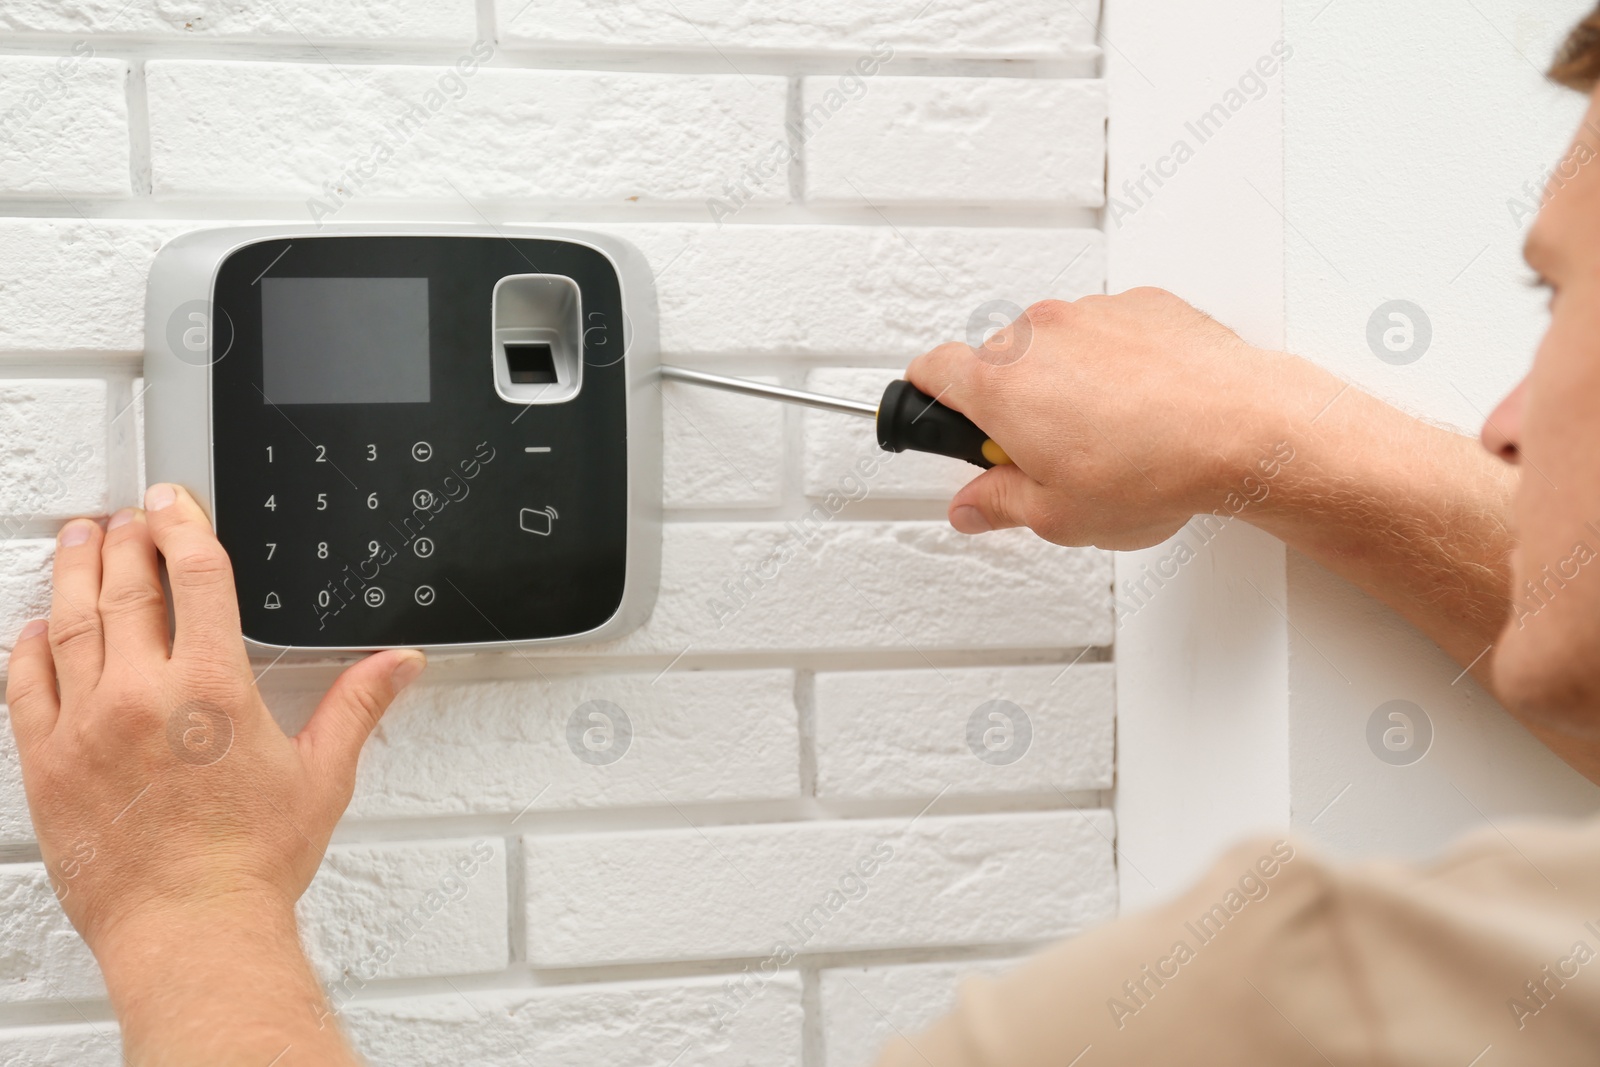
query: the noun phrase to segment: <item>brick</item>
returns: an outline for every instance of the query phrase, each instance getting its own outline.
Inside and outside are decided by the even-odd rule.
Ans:
[[[781,501],[785,435],[783,411],[771,402],[717,392],[709,389],[668,382],[663,385],[664,461],[664,502],[668,508],[776,507]],[[775,383],[775,378],[757,376],[754,380]]]
[[[770,957],[774,954],[1034,941],[1069,934],[1113,915],[1117,903],[1110,812],[1054,812],[1031,814],[710,827],[668,831],[525,837],[528,957],[537,967],[723,957]]]
[[[836,651],[893,650],[922,653],[988,648],[1051,648],[1109,644],[1112,633],[1109,557],[1098,550],[1054,547],[1026,531],[1004,531],[972,539],[939,522],[858,522],[827,519],[829,500],[818,502],[811,517],[790,522],[668,524],[664,529],[661,595],[651,619],[636,632],[592,650],[631,653]]]
[[[499,971],[508,963],[506,861],[504,843],[499,837],[478,839],[333,846],[328,852],[315,880],[297,907],[303,939],[322,981],[342,990],[335,1002],[347,999],[373,979]]]
[[[48,615],[51,592],[51,572],[55,541],[46,539],[10,538],[0,542],[0,675],[5,673],[16,636],[27,621]]]
[[[0,1067],[123,1067],[119,1028],[112,1022],[0,1029]]]
[[[0,957],[0,1003],[66,999],[78,1000],[104,998],[105,988],[93,956],[71,925],[56,899],[42,863],[0,865],[0,943],[6,946]]]
[[[1053,793],[1059,791],[1106,789],[1112,786],[1115,707],[1111,664],[1081,663],[1068,669],[1059,666],[819,673],[815,680],[815,742],[818,796],[866,798],[931,796],[946,788],[953,794]]]
[[[595,1064],[634,1064],[666,1067],[671,1062],[719,1067],[742,1067],[757,1063],[774,1067],[801,1067],[802,1017],[799,980],[780,974],[720,1028],[714,1024],[727,1008],[722,979],[697,979],[410,997],[354,1003],[341,1016],[346,1031],[369,1062],[390,1067],[424,1067],[444,1063],[469,1063],[483,1067],[591,1067]]]
[[[629,225],[607,227],[638,244],[659,274],[663,353],[668,356],[711,354],[818,357],[838,361],[841,356],[888,358],[903,364],[938,343],[967,339],[976,318],[996,299],[1023,307],[1045,297],[1073,299],[1103,290],[1106,267],[1104,237],[1096,231],[1073,229],[885,226]]]
[[[1047,202],[1094,207],[1104,204],[1106,96],[1103,84],[1096,81],[907,77],[874,79],[859,100],[844,95],[835,77],[812,77],[803,80],[805,187],[808,200],[857,203],[868,202],[949,201],[968,203]]]
[[[590,4],[582,0],[549,0],[529,9],[521,0],[497,0],[502,42],[525,46],[657,48],[774,51],[800,50],[839,53],[851,59],[885,41],[900,55],[1052,58],[1091,50],[1097,30],[1094,7],[1051,3],[1042,0],[962,2],[955,0],[882,0],[869,10],[847,0],[806,3],[796,0],[698,0],[692,3],[657,0],[611,5]]]
[[[493,839],[333,846],[298,908],[303,941],[323,982],[341,989],[344,1000],[374,979],[498,971],[507,965],[507,890],[504,841]],[[41,863],[0,865],[0,940],[8,949],[0,958],[0,1003],[53,999],[92,999],[106,996],[96,963],[57,903]]]
[[[47,352],[78,350],[142,352],[145,291],[149,268],[157,250],[168,237],[206,225],[192,222],[149,223],[112,220],[0,218],[0,261],[8,264],[5,278],[0,281],[0,351]]]
[[[308,221],[334,216],[342,199],[407,197],[627,201],[698,201],[720,192],[728,159],[752,159],[781,141],[787,86],[781,77],[482,69],[464,75],[453,68],[171,61],[149,63],[147,70],[154,190],[158,196],[306,196]],[[787,188],[772,187],[766,198],[784,200]],[[227,109],[212,106],[218,98],[233,102]]]
[[[8,520],[58,521],[78,515],[103,515],[107,507],[107,387],[103,380],[78,380],[0,379],[0,503],[0,510]]]
[[[78,42],[70,54],[58,57],[7,56],[0,59],[0,197],[128,197],[132,195],[126,83],[130,69],[123,60],[94,59],[88,42]],[[1,26],[8,15],[0,15]]]
[[[221,0],[184,0],[178,3],[131,3],[120,0],[8,0],[0,15],[0,29],[17,33],[82,34],[118,34],[162,41],[176,39],[283,39],[298,45],[313,41],[338,42],[469,41],[476,35],[476,15],[473,0],[387,0],[357,5],[329,5],[309,0],[278,0],[266,5],[249,5]]]
[[[799,740],[791,671],[760,671],[615,674],[596,672],[526,681],[419,687],[407,693],[386,715],[362,755],[351,818],[390,818],[497,812],[517,816],[524,812],[607,806],[772,799],[799,796]],[[626,730],[611,729],[610,743],[617,746],[592,763],[575,754],[572,730],[580,730],[576,744],[586,753],[580,732],[600,724],[579,712],[594,699],[616,704],[627,718]]]
[[[804,455],[804,490],[808,497],[821,498],[834,491],[863,458],[878,457],[883,463],[882,473],[871,482],[871,499],[917,499],[946,500],[980,472],[975,467],[943,457],[914,452],[884,453],[879,449],[874,427],[868,422],[819,411],[803,412]],[[805,386],[810,391],[876,403],[889,383],[904,376],[893,370],[858,368],[824,368],[811,371]]]
[[[0,747],[0,845],[30,842],[35,838],[24,789],[18,751],[9,720],[9,709],[0,706]]]
[[[871,1067],[888,1041],[897,1036],[914,1037],[953,1009],[960,984],[969,977],[998,975],[1016,966],[1018,961],[977,960],[959,963],[826,969],[819,974],[819,1002],[826,1061],[829,1067]]]

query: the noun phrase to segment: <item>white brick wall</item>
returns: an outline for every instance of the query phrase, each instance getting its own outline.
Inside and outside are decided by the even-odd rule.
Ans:
[[[794,672],[783,670],[728,672],[550,674],[540,680],[420,688],[406,695],[384,720],[364,755],[350,815],[362,818],[394,818],[479,813],[518,813],[612,806],[754,801],[799,796],[799,739]],[[607,700],[629,717],[632,738],[625,758],[605,766],[574,760],[568,741],[569,723],[590,700]]]
[[[22,528],[23,517],[13,516],[7,524],[7,538],[0,542],[0,668],[7,664],[16,635],[27,621],[47,613],[50,601],[49,580],[54,545],[52,540],[27,538],[14,535],[12,531]]]
[[[1104,202],[1104,142],[1077,135],[1106,121],[1104,88],[1093,82],[1044,82],[1007,78],[895,78],[876,86],[856,105],[828,118],[829,94],[840,92],[836,78],[805,78],[800,107],[807,123],[815,115],[816,129],[807,143],[806,192],[820,201],[885,202],[940,200],[981,203],[1032,201],[1098,206]]]
[[[908,362],[905,353],[931,348],[931,338],[965,338],[974,312],[992,299],[1026,300],[1038,292],[1071,298],[1102,290],[1105,267],[1103,236],[1090,230],[831,225],[713,225],[708,224],[598,225],[636,243],[657,267],[664,356],[680,358],[741,355],[821,357],[859,356]],[[0,220],[0,256],[9,263],[8,302],[16,314],[0,324],[0,353],[83,349],[134,352],[142,348],[144,281],[156,250],[172,235],[218,222],[190,223],[31,218]],[[309,222],[303,201],[286,205],[286,221]]]
[[[1111,787],[1114,702],[1111,665],[1083,662],[1065,667],[947,668],[942,670],[821,672],[815,678],[815,740],[819,797],[916,797],[947,791],[973,794],[1050,793]],[[974,745],[986,755],[975,758]]]
[[[666,508],[775,508],[781,503],[786,452],[785,413],[760,400],[669,382],[662,384],[665,468],[664,501]],[[772,376],[756,376],[756,380],[775,383]]]
[[[668,1067],[674,1062],[722,1067],[801,1067],[802,1015],[800,982],[783,976],[718,1032],[709,1027],[725,995],[718,980],[707,979],[409,998],[354,1005],[345,1015],[346,1024],[359,1047],[373,1063],[393,1067],[426,1067],[446,1062],[491,1067],[594,1067],[597,1063]]]
[[[993,977],[1015,966],[1015,961],[978,960],[952,964],[936,964],[889,967],[874,966],[828,969],[820,973],[820,1009],[824,1025],[823,1040],[828,1067],[870,1067],[876,1055],[889,1040],[900,1035],[912,1037],[954,1006],[959,986],[966,979],[978,976]]]
[[[783,121],[786,86],[782,78],[477,69],[477,57],[464,50],[465,64],[441,68],[310,64],[152,62],[146,66],[156,196],[264,195],[337,201],[323,186],[360,197],[533,198],[598,202],[700,200],[719,193],[725,162],[757,156]],[[376,171],[369,180],[356,172],[364,164]]]
[[[1002,816],[937,817],[546,836],[525,838],[529,959],[552,967],[730,956],[763,959],[786,945],[793,953],[1026,942],[1066,935],[1111,915],[1115,907],[1110,816],[1106,813],[1056,812]]]
[[[1115,910],[1110,565],[1101,553],[1053,548],[1017,531],[970,541],[943,525],[943,500],[975,472],[939,458],[879,453],[869,423],[665,384],[665,527],[662,599],[646,627],[611,644],[524,657],[444,660],[393,709],[364,754],[351,810],[300,909],[305,943],[352,1036],[374,1063],[864,1065],[891,1025],[911,1031],[947,1006],[959,976],[1104,919]],[[993,324],[992,306],[1102,291],[1107,259],[1099,226],[1106,117],[1091,23],[1071,4],[896,0],[867,9],[844,0],[647,0],[605,5],[578,0],[387,0],[378,4],[13,0],[0,14],[0,670],[19,626],[47,606],[51,537],[63,519],[136,501],[142,480],[139,364],[147,267],[164,240],[194,227],[335,215],[353,219],[576,223],[633,240],[656,268],[665,355],[696,366],[871,400],[921,350]],[[44,880],[9,731],[0,733],[0,1065],[120,1063],[102,983]],[[261,683],[281,722],[303,723],[328,672],[276,666]],[[629,739],[603,759],[574,747],[591,700],[621,708]],[[770,980],[752,977],[786,938],[796,951]]]
[[[312,0],[278,0],[266,5],[244,5],[228,0],[189,0],[183,3],[151,3],[137,0],[10,0],[0,15],[0,28],[16,32],[74,35],[118,35],[160,42],[183,39],[237,39],[255,41],[283,40],[295,44],[337,42],[391,44],[404,41],[469,44],[476,31],[473,0],[392,0],[360,5],[330,5]]]
[[[104,380],[0,380],[0,499],[7,501],[7,511],[34,520],[64,520],[78,514],[100,514],[107,505],[107,389]]]
[[[669,0],[643,0],[625,5],[597,5],[578,0],[556,0],[530,8],[521,0],[496,0],[506,42],[523,46],[615,46],[642,49],[729,49],[755,51],[861,52],[881,41],[890,41],[899,52],[912,55],[1051,58],[1092,49],[1096,26],[1074,6],[1034,0],[1010,3],[951,0],[884,0],[867,9],[852,0],[695,0],[679,4]]]
[[[92,47],[84,45],[62,57],[0,56],[0,187],[20,196],[61,197],[126,197],[132,194],[126,86],[130,66],[124,61],[92,58]]]

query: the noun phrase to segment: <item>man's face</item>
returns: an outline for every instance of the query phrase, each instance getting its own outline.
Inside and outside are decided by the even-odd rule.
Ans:
[[[1495,649],[1494,676],[1505,701],[1536,720],[1570,733],[1600,737],[1600,142],[1590,130],[1600,128],[1600,94],[1597,90],[1577,139],[1552,182],[1551,193],[1531,232],[1526,251],[1528,262],[1551,287],[1551,321],[1528,377],[1491,414],[1482,434],[1485,447],[1522,468],[1514,509],[1513,613]]]

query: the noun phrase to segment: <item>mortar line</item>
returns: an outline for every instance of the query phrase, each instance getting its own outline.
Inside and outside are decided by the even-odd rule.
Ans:
[[[796,670],[795,675],[794,700],[797,716],[800,792],[802,797],[815,798],[817,791],[818,767],[815,730],[816,710],[815,686],[816,672],[808,670]]]
[[[789,198],[794,203],[804,203],[807,197],[805,183],[805,140],[801,135],[804,129],[803,100],[804,75],[793,75],[788,79],[784,123],[786,141],[791,155],[788,167]]]
[[[60,56],[77,41],[93,39],[96,58],[152,59],[188,61],[223,60],[241,62],[449,67],[475,42],[464,39],[443,43],[372,40],[364,43],[336,42],[287,33],[276,37],[152,38],[130,33],[44,33],[11,35],[0,48],[0,56]],[[729,72],[729,59],[751,76],[838,75],[870,48],[870,44],[843,48],[739,49],[712,42],[703,47],[657,48],[644,46],[544,45],[522,40],[498,41],[499,28],[492,12],[486,21],[478,10],[474,30],[478,39],[495,44],[495,55],[483,65],[499,69],[740,76]],[[1068,53],[962,55],[895,54],[895,70],[880,72],[879,77],[1003,78],[1020,81],[1099,81],[1103,50],[1086,47]],[[493,0],[477,0],[478,7],[492,6]]]
[[[526,900],[525,858],[522,838],[520,834],[513,832],[505,838],[507,873],[507,931],[509,958],[513,964],[526,963],[527,957]]]
[[[802,1032],[801,1061],[802,1067],[826,1067],[825,1023],[821,1004],[820,969],[812,964],[802,964],[799,969],[801,988]]]
[[[719,224],[707,220],[703,201],[682,199],[618,204],[607,201],[549,198],[477,199],[470,202],[479,211],[465,210],[460,199],[398,196],[355,200],[341,208],[341,222],[387,223],[426,222],[482,225],[483,216],[502,226],[552,225],[653,226],[681,225],[713,231],[788,225],[863,228],[891,225],[921,229],[1060,231],[1103,234],[1101,209],[1054,200],[987,205],[979,201],[928,199],[882,202],[872,208],[847,203],[753,202]],[[150,196],[118,197],[16,196],[0,199],[0,215],[17,219],[56,219],[156,223],[305,222],[305,202],[292,191],[276,195],[232,196],[224,194],[158,201]]]
[[[499,49],[497,16],[495,0],[476,0],[476,24],[478,40],[489,43],[495,47],[497,53]]]
[[[141,60],[131,60],[125,88],[125,95],[128,118],[130,185],[134,198],[150,198],[153,190],[153,147],[148,102],[145,62]]]
[[[536,993],[646,982],[702,982],[742,974],[742,969],[762,962],[765,957],[756,955],[699,959],[689,958],[646,964],[606,964],[569,968],[516,965],[495,972],[455,973],[375,980],[363,987],[359,1000],[364,1007],[415,997],[459,998],[468,993]],[[855,967],[894,967],[937,964],[1019,963],[1057,939],[970,945],[937,945],[892,949],[852,949],[800,954],[790,966],[797,974]],[[0,1030],[39,1026],[116,1024],[109,1002],[102,998],[64,998],[0,1004]]]

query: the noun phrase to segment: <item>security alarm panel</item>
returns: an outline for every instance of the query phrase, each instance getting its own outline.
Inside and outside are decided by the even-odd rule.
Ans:
[[[655,602],[660,556],[661,442],[655,309],[652,277],[637,250],[606,235],[554,230],[346,226],[237,228],[191,232],[164,246],[152,267],[147,302],[146,389],[147,479],[183,483],[207,506],[233,565],[245,636],[255,654],[351,651],[395,646],[472,650],[610,638],[641,624]]]

